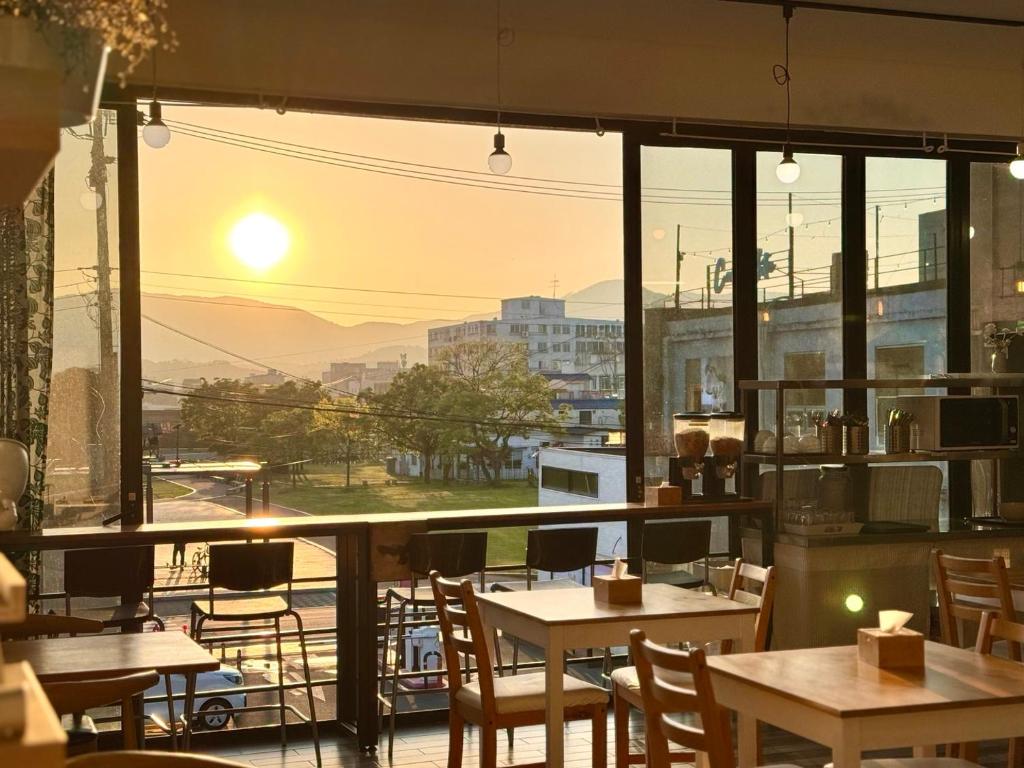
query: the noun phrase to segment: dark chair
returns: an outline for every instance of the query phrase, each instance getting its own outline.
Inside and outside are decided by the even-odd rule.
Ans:
[[[712,520],[693,520],[689,521],[670,521],[648,522],[644,525],[641,552],[643,578],[645,583],[666,583],[685,588],[701,588],[706,587],[710,553]],[[685,571],[677,570],[654,572],[649,568],[649,564],[666,565],[681,565],[703,561],[705,577],[699,577]]]
[[[289,541],[234,544],[214,544],[209,547],[209,583],[207,599],[192,602],[190,619],[190,633],[195,642],[201,642],[206,622],[263,622],[274,627],[279,682],[277,705],[262,705],[226,710],[225,712],[279,711],[282,743],[287,745],[286,712],[290,711],[302,721],[307,720],[297,708],[285,703],[284,672],[281,626],[281,618],[292,617],[297,626],[309,712],[308,721],[312,729],[317,765],[321,765],[320,744],[303,623],[300,614],[292,608],[292,591],[294,543]],[[217,590],[240,593],[262,593],[257,596],[240,599],[229,597]],[[236,631],[236,626],[222,631]]]
[[[65,614],[101,621],[106,628],[117,628],[123,631],[138,629],[147,621],[154,621],[163,630],[164,622],[154,612],[154,549],[146,546],[133,546],[66,551],[64,555]],[[72,611],[72,600],[76,598],[109,598],[120,597],[120,604],[105,607],[78,606]],[[140,600],[139,595],[147,596],[145,600]]]
[[[487,533],[483,531],[459,531],[455,532],[436,532],[411,535],[407,545],[408,561],[411,573],[410,587],[390,587],[384,595],[384,635],[378,692],[378,716],[383,718],[386,708],[388,715],[388,754],[390,759],[393,753],[398,698],[399,694],[414,695],[421,691],[413,688],[401,689],[402,671],[407,662],[405,650],[408,630],[437,625],[436,608],[433,592],[429,588],[418,590],[418,581],[435,571],[447,578],[458,578],[479,573],[479,587],[483,588],[487,546]],[[435,687],[422,689],[433,694],[444,690]],[[388,663],[392,641],[394,645],[393,663]]]
[[[595,527],[566,527],[562,528],[542,528],[532,529],[527,532],[526,565],[525,581],[499,582],[491,586],[491,591],[513,591],[538,589],[577,588],[584,586],[588,568],[592,579],[596,554],[599,528]],[[567,574],[581,571],[581,583],[569,578],[556,579],[554,574]],[[549,573],[553,578],[543,581],[535,580],[534,571]]]

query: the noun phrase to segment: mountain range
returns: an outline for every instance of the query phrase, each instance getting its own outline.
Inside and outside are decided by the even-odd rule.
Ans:
[[[142,326],[143,376],[149,379],[178,381],[195,377],[240,377],[269,367],[319,380],[321,371],[332,361],[364,362],[371,366],[380,361],[394,361],[404,354],[408,365],[427,361],[427,330],[461,321],[445,319],[424,320],[405,323],[372,321],[343,326],[300,308],[235,296],[208,297],[144,293],[142,297]],[[95,366],[97,357],[96,309],[82,305],[88,300],[78,295],[58,297],[55,301],[55,370],[76,366]],[[566,295],[566,316],[593,319],[622,319],[622,280],[607,280]],[[646,291],[645,304],[656,300],[659,295]],[[499,314],[495,312],[464,319],[489,319]]]

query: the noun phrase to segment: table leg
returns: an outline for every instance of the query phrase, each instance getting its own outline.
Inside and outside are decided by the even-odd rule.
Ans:
[[[182,739],[183,751],[188,752],[190,748],[191,731],[193,716],[195,688],[196,684],[196,673],[185,673],[185,694],[183,712]]]
[[[170,729],[170,739],[172,751],[178,751],[177,730],[177,720],[175,716],[172,684],[171,679],[171,675],[164,675],[167,701],[168,719],[168,725]]]
[[[546,765],[552,768],[561,768],[564,762],[564,742],[563,665],[564,642],[560,629],[552,626],[548,631],[546,649],[545,679],[546,689]]]
[[[737,740],[738,762],[739,768],[753,768],[758,765],[758,752],[757,737],[758,721],[752,716],[744,712],[737,712]]]
[[[860,768],[862,756],[862,745],[859,732],[854,733],[852,727],[845,727],[843,731],[839,745],[833,745],[833,768]]]

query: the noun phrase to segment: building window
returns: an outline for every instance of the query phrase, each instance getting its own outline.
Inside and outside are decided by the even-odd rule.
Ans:
[[[572,470],[557,467],[543,466],[542,470],[541,485],[544,489],[593,498],[598,498],[598,485],[599,477],[597,473]]]
[[[589,411],[579,411],[579,424],[587,426],[592,425],[593,421],[593,412],[588,410]]]

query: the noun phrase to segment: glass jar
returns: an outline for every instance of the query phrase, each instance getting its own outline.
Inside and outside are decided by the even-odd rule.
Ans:
[[[716,474],[720,479],[730,478],[735,475],[736,466],[743,452],[745,435],[745,420],[743,415],[738,413],[715,413],[710,416],[710,447],[715,459]]]
[[[821,465],[818,486],[818,509],[825,522],[847,522],[848,500],[849,473],[846,465]]]
[[[680,464],[682,475],[686,480],[693,480],[700,476],[703,470],[704,458],[707,453],[710,439],[708,415],[699,413],[679,413],[673,415],[673,433],[677,456]]]

